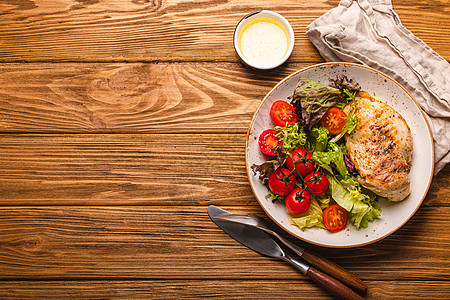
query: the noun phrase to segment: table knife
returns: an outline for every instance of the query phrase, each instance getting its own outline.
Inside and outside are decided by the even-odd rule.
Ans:
[[[263,219],[257,216],[245,214],[233,213],[227,213],[215,215],[215,220],[228,221],[247,225],[258,228],[275,237],[286,246],[313,266],[318,269],[332,276],[358,292],[365,292],[367,288],[366,284],[356,276],[333,262],[313,252],[294,244],[280,235],[276,232],[269,228]]]
[[[250,226],[238,223],[220,220],[215,220],[215,216],[226,213],[228,212],[215,206],[209,206],[207,211],[209,216],[214,223],[231,237],[233,238],[245,246],[259,253],[270,257],[279,258],[290,263],[314,281],[319,284],[331,293],[343,299],[356,299],[361,300],[363,298],[348,287],[336,279],[298,260],[289,254],[272,237],[260,229]]]

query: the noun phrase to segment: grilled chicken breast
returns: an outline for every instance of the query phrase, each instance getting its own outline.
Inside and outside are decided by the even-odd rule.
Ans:
[[[412,139],[410,129],[403,117],[392,108],[386,104],[369,95],[367,92],[360,92],[356,98],[356,114],[359,118],[360,125],[350,134],[345,135],[347,149],[350,157],[360,175],[358,180],[361,185],[381,196],[388,198],[391,201],[400,201],[406,198],[410,192],[410,184],[409,175],[412,152]],[[350,107],[349,104],[343,111],[348,111]]]

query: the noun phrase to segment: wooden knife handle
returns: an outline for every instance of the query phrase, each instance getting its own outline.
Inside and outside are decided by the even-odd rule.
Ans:
[[[301,257],[317,268],[337,279],[348,286],[360,292],[366,292],[367,286],[364,282],[354,275],[348,271],[331,261],[317,254],[311,252],[305,249]]]
[[[331,293],[338,297],[342,299],[353,300],[363,300],[363,298],[348,287],[336,279],[314,268],[310,267],[306,274],[314,281],[322,286]]]

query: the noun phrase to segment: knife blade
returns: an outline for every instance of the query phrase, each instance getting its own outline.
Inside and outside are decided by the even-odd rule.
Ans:
[[[357,277],[348,271],[331,261],[309,250],[294,244],[271,229],[269,227],[262,218],[253,215],[234,213],[225,213],[223,214],[219,214],[215,216],[215,220],[230,221],[230,222],[239,223],[258,228],[273,236],[296,254],[305,260],[314,267],[335,278],[358,292],[364,293],[367,289],[367,285]]]
[[[279,258],[290,263],[298,269],[304,274],[308,276],[314,281],[319,284],[331,293],[343,299],[356,299],[361,300],[363,298],[348,287],[336,279],[300,261],[293,257],[284,250],[281,245],[276,242],[272,237],[260,229],[246,225],[222,220],[215,220],[216,215],[230,213],[213,205],[209,205],[207,212],[212,221],[221,229],[231,237],[247,247],[259,253],[270,257]]]

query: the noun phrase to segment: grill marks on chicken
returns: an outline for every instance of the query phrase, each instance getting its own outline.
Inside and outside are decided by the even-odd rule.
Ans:
[[[367,92],[360,92],[356,98],[356,114],[359,118],[360,125],[350,134],[345,136],[347,148],[349,155],[360,175],[358,180],[361,185],[379,195],[387,198],[391,201],[400,201],[406,198],[410,192],[410,183],[409,176],[412,153],[412,139],[410,129],[403,117],[392,108],[386,104],[369,95]],[[343,111],[348,111],[348,106]]]

